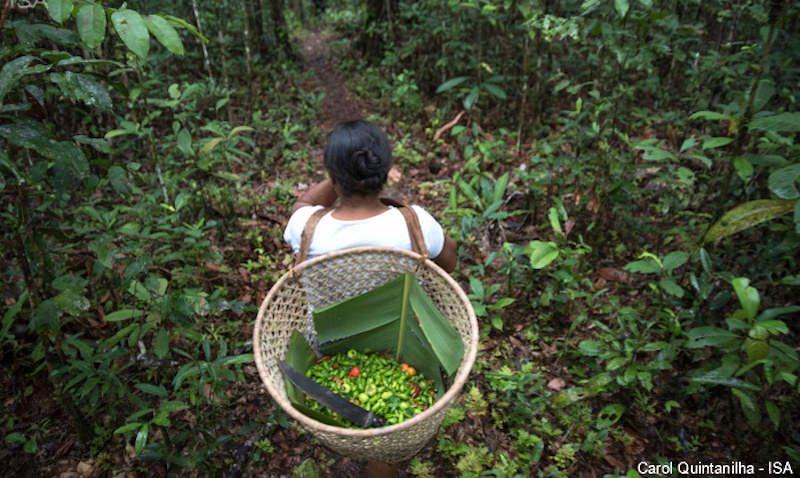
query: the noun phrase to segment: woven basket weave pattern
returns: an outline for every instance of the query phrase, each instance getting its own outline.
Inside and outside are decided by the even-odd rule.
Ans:
[[[435,435],[444,419],[448,409],[466,380],[477,353],[477,322],[468,299],[454,281],[437,266],[412,252],[378,247],[366,247],[341,251],[307,261],[297,266],[294,271],[283,276],[270,291],[259,312],[254,333],[254,349],[259,372],[269,392],[280,406],[323,443],[337,453],[356,459],[394,463],[398,463],[412,458]],[[277,366],[277,360],[285,358],[291,334],[295,330],[302,332],[313,346],[316,338],[310,311],[323,306],[333,304],[375,288],[408,271],[414,273],[425,291],[445,317],[454,327],[462,338],[465,354],[451,387],[439,401],[421,414],[401,424],[381,428],[364,430],[333,427],[318,422],[302,414],[292,407],[288,399],[283,375]]]

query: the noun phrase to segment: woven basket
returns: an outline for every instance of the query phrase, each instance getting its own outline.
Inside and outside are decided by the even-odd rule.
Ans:
[[[476,317],[468,299],[456,282],[433,262],[415,253],[398,249],[379,247],[360,247],[323,255],[299,264],[274,285],[260,307],[256,322],[253,341],[256,365],[267,390],[281,408],[325,445],[337,453],[354,459],[395,464],[408,460],[418,453],[437,432],[448,410],[466,381],[477,355],[479,333]],[[326,425],[303,414],[294,408],[288,398],[284,377],[276,362],[286,357],[291,333],[296,330],[302,332],[314,347],[316,337],[310,310],[338,302],[373,289],[408,271],[415,274],[424,290],[444,316],[460,334],[465,352],[452,385],[434,405],[415,417],[396,425],[370,429],[351,429]]]

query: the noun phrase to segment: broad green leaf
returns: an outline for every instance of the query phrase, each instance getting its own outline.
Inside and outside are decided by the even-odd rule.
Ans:
[[[738,206],[732,210],[727,212],[707,233],[705,237],[705,242],[711,242],[731,235],[763,222],[771,220],[791,212],[795,208],[795,203],[791,201],[779,200],[755,200]]]
[[[702,375],[691,378],[691,381],[705,384],[716,385],[722,385],[738,389],[761,391],[760,387],[740,379],[729,377],[721,377],[713,371]]]
[[[775,321],[774,318],[782,315],[794,313],[800,311],[800,306],[789,306],[787,307],[767,309],[758,316],[757,323],[765,327],[764,323],[773,323],[772,326],[777,327],[783,321]],[[779,331],[782,333],[788,333],[788,331]]]
[[[771,116],[758,118],[752,121],[749,125],[751,129],[757,129],[775,132],[795,132],[800,131],[800,112],[794,112],[790,113],[786,112]]]
[[[21,56],[10,61],[4,65],[0,71],[0,104],[2,104],[3,100],[7,93],[16,87],[18,82],[27,73],[29,64],[36,58],[29,56]]]
[[[140,14],[132,10],[127,9],[114,12],[111,16],[112,23],[119,36],[128,48],[139,57],[146,59],[149,51],[150,39],[148,30]]]
[[[753,112],[759,112],[765,107],[776,91],[774,82],[770,79],[764,79],[759,82],[755,95],[753,103]]]
[[[299,331],[294,330],[289,340],[289,345],[285,361],[288,365],[302,373],[305,374],[307,370],[313,366],[316,360],[316,356],[304,337]],[[303,392],[298,388],[287,378],[285,382],[288,396],[295,407],[299,408],[305,402]],[[310,416],[305,410],[303,413]]]
[[[193,155],[194,153],[192,146],[192,139],[191,134],[188,129],[182,128],[177,136],[177,141],[178,149],[183,153],[187,155]]]
[[[44,24],[18,24],[15,28],[16,34],[21,43],[33,45],[45,39],[53,41],[63,47],[71,48],[84,46],[78,34],[67,28]]]
[[[769,352],[770,348],[769,343],[763,339],[748,337],[745,341],[745,351],[748,357],[748,362],[753,363],[757,361],[765,359]],[[757,325],[754,329],[761,329]]]
[[[60,24],[69,19],[73,8],[73,0],[48,0],[46,3],[49,15],[55,21]]]
[[[183,402],[179,401],[167,401],[162,403],[159,407],[159,412],[169,413],[173,413],[179,411],[187,409],[188,405]]]
[[[109,322],[115,322],[129,319],[143,315],[144,312],[140,310],[130,309],[123,309],[106,315],[105,320]]]
[[[22,433],[17,432],[13,432],[5,436],[4,441],[7,443],[23,443],[28,440],[27,439]]]
[[[717,327],[707,326],[692,328],[686,334],[688,339],[686,343],[687,348],[699,348],[707,346],[725,346],[741,339],[738,335],[729,331]]]
[[[743,157],[739,156],[734,159],[734,167],[736,171],[738,176],[744,181],[748,181],[753,175],[754,171],[753,165],[749,161]]]
[[[564,235],[564,233],[560,223],[558,211],[556,207],[551,207],[548,212],[548,219],[552,228],[557,234]]]
[[[87,298],[83,296],[80,289],[72,288],[67,288],[53,298],[53,302],[61,311],[74,316],[89,309],[90,303]]]
[[[123,196],[128,196],[132,193],[132,189],[129,183],[126,170],[119,166],[110,166],[108,173],[108,177],[111,184],[118,193]]]
[[[46,300],[40,304],[30,324],[30,328],[37,333],[54,333],[58,331],[60,327],[60,323],[57,305],[51,300]]]
[[[768,180],[768,186],[771,192],[781,199],[788,200],[795,200],[800,198],[800,191],[798,191],[798,181],[800,181],[800,163],[779,169],[771,173]]]
[[[660,273],[663,269],[661,265],[657,261],[652,258],[647,258],[630,262],[623,267],[624,270],[639,273],[647,274],[656,273]]]
[[[159,15],[150,15],[143,18],[144,22],[148,29],[156,38],[160,42],[171,52],[177,55],[184,55],[184,47],[177,32],[170,23],[166,19]]]
[[[140,423],[129,423],[124,425],[117,428],[113,433],[114,434],[119,434],[128,432],[139,428],[142,424]]]
[[[745,278],[735,278],[732,283],[734,289],[745,313],[750,322],[754,321],[756,317],[760,302],[760,297],[758,291],[753,287],[749,286],[749,280]]]
[[[531,267],[535,269],[543,269],[557,258],[560,252],[558,246],[553,242],[531,241],[524,251],[525,253],[529,255]]]
[[[471,110],[473,106],[477,103],[480,94],[480,90],[478,86],[474,86],[464,101],[464,105],[467,110]]]
[[[684,296],[684,292],[683,288],[679,285],[672,279],[663,279],[659,281],[659,287],[663,290],[669,294],[674,296],[680,298]]]
[[[169,333],[166,329],[162,328],[156,335],[154,344],[153,349],[154,354],[160,359],[163,359],[168,356],[169,352]]]
[[[600,342],[593,340],[583,340],[579,345],[579,350],[583,356],[599,356],[604,350]]]
[[[149,424],[144,423],[137,434],[135,441],[135,451],[137,455],[141,455],[147,442],[148,438]]]
[[[165,19],[180,26],[188,29],[205,43],[209,43],[209,40],[197,31],[195,27],[184,20],[180,18],[169,15],[164,15]]]
[[[624,18],[627,14],[630,7],[629,0],[615,0],[615,8],[620,18]]]
[[[169,395],[166,389],[163,385],[156,385],[145,383],[134,384],[134,387],[146,393],[157,396],[161,398],[165,398]]]
[[[722,137],[714,137],[707,140],[703,142],[702,149],[712,149],[721,147],[726,145],[732,142],[734,138]]]
[[[449,80],[444,83],[437,88],[436,93],[440,93],[445,92],[457,86],[471,78],[472,77],[466,76],[458,77]]]
[[[691,120],[699,118],[703,118],[709,120],[715,121],[716,120],[733,120],[734,118],[729,115],[715,112],[707,111],[701,111],[691,115],[689,118]]]
[[[673,251],[666,255],[662,261],[663,269],[669,274],[686,263],[689,258],[689,254],[683,251]]]
[[[57,84],[64,95],[69,98],[75,100],[80,101],[89,106],[96,106],[105,110],[110,110],[114,107],[111,98],[105,87],[92,76],[68,71],[64,73],[52,73],[49,78],[53,83]]]
[[[464,347],[459,334],[441,314],[411,273],[407,273],[375,289],[342,302],[315,310],[313,314],[319,342],[327,344],[323,349],[327,352],[334,353],[352,348],[362,351],[370,350],[375,351],[390,349],[404,360],[437,384],[437,389],[444,391],[438,370],[440,365],[449,376],[456,371],[463,357]],[[409,312],[407,320],[402,320],[401,313],[405,310]],[[408,304],[403,299],[405,295],[408,299]]]
[[[774,402],[770,401],[765,401],[765,407],[770,418],[776,430],[780,427],[780,418],[781,416],[779,408]]]
[[[502,89],[496,85],[489,83],[483,83],[483,88],[491,94],[500,99],[506,99],[507,97],[506,93]]]
[[[84,43],[91,49],[95,49],[101,45],[105,37],[107,21],[105,11],[101,5],[95,4],[85,4],[79,8],[76,19],[78,31]]]

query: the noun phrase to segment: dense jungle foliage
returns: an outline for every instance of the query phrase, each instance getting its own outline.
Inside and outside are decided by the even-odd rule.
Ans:
[[[293,424],[265,393],[253,365],[252,331],[258,305],[293,260],[281,236],[295,196],[322,177],[321,150],[327,133],[347,111],[382,125],[394,143],[397,168],[389,191],[430,209],[460,246],[455,277],[469,295],[481,324],[481,352],[469,382],[438,434],[414,460],[401,466],[401,476],[658,476],[640,464],[741,462],[755,466],[757,474],[800,470],[800,271],[800,145],[800,6],[785,0],[326,0],[224,0],[208,2],[5,0],[0,21],[0,276],[2,283],[0,461],[16,476],[357,476],[363,465],[329,453]]]

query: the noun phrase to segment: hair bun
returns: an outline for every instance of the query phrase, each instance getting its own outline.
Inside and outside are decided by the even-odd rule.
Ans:
[[[367,149],[356,151],[353,155],[353,169],[354,177],[358,179],[366,179],[380,173],[383,168],[381,158],[375,154],[372,150]]]

